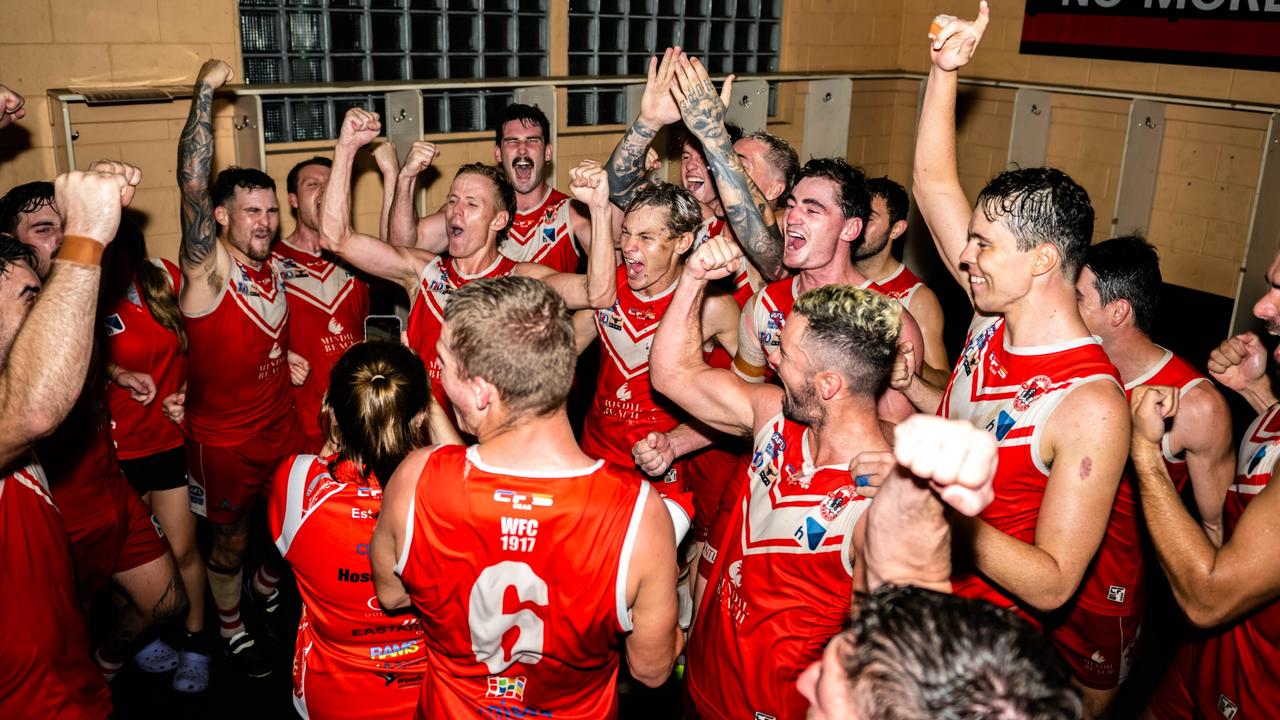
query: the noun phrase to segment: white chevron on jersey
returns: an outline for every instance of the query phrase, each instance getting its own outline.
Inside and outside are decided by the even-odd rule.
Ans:
[[[1247,495],[1256,495],[1266,488],[1275,464],[1280,458],[1280,425],[1274,421],[1280,410],[1280,403],[1272,406],[1252,422],[1242,440],[1237,465],[1236,481],[1230,486],[1229,491]]]
[[[420,274],[419,292],[411,300],[411,311],[413,302],[425,300],[426,307],[440,324],[444,322],[444,310],[450,296],[460,288],[453,282],[453,276],[468,280],[487,277],[491,273],[507,258],[500,253],[491,265],[472,275],[466,275],[448,267],[445,256],[437,256],[425,266]]]
[[[50,494],[47,478],[39,461],[32,463],[14,472],[10,477],[17,480],[21,484],[29,488],[53,508],[58,509]]]
[[[308,266],[298,263],[294,259],[273,253],[272,262],[292,295],[310,304],[331,315],[350,293],[358,281],[354,273],[339,264],[332,262],[325,262],[323,271],[319,272]]]
[[[648,372],[650,351],[659,323],[653,321],[646,327],[638,329],[633,325],[628,314],[622,311],[618,299],[610,308],[598,310],[595,317],[595,321],[602,345],[623,377],[630,379]],[[650,301],[657,300],[673,292],[678,285],[678,281],[666,290],[650,299]],[[652,321],[657,318],[645,317],[641,319]]]
[[[749,499],[742,509],[743,517],[741,540],[744,555],[772,553],[811,554],[843,551],[845,570],[852,573],[848,550],[856,522],[871,503],[858,494],[852,482],[828,492],[807,493],[814,475],[825,470],[848,475],[848,466],[814,466],[808,445],[809,429],[804,430],[799,448],[788,447],[781,431],[784,416],[778,414],[755,437],[755,453],[748,472]],[[806,540],[816,534],[821,539],[810,547]],[[801,465],[797,467],[787,461],[788,456],[793,459],[800,457]]]
[[[238,263],[233,263],[233,272],[239,270],[240,278],[231,280],[233,288],[232,297],[241,310],[267,335],[278,340],[288,319],[288,308],[283,289],[283,282],[274,267],[270,267],[271,287],[264,287],[252,279],[245,268]]]
[[[502,250],[503,254],[518,262],[540,262],[559,242],[570,238],[570,197],[562,197],[558,203],[547,203],[555,189],[549,187],[536,208],[528,214],[518,214],[510,229]],[[570,239],[570,244],[576,251],[576,243]]]

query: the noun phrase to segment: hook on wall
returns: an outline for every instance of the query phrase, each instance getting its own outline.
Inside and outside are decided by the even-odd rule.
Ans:
[[[1029,109],[1032,114],[1038,116],[1042,114],[1042,111],[1037,104],[1032,104]]]
[[[233,120],[233,128],[238,131],[251,127],[251,123],[248,115],[246,114],[241,116],[241,119],[237,120]]]

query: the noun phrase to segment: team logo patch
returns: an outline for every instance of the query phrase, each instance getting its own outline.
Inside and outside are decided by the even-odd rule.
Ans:
[[[108,337],[117,335],[125,331],[126,327],[122,319],[119,314],[111,314],[104,319],[104,323],[106,331]]]
[[[1015,397],[1013,405],[1016,411],[1024,412],[1051,386],[1051,379],[1045,375],[1040,375],[1027,380],[1022,384],[1021,389]]]
[[[328,322],[328,330],[333,335],[338,335],[344,333],[344,326],[336,320],[336,318],[331,317]]]
[[[277,359],[283,355],[283,349],[278,342],[274,343],[269,352],[269,359]]]
[[[535,507],[549,507],[553,505],[554,496],[541,493],[524,493],[501,489],[495,490],[492,497],[495,502],[510,504],[516,510],[531,510]]]
[[[1218,710],[1226,720],[1232,720],[1238,712],[1238,706],[1221,693],[1218,700]]]
[[[821,518],[828,523],[834,520],[849,503],[860,495],[854,485],[845,485],[829,493],[819,508]]]
[[[1113,585],[1108,588],[1107,599],[1112,602],[1119,603],[1124,603],[1127,592],[1125,587]]]
[[[489,676],[487,682],[486,697],[495,698],[507,698],[522,702],[527,681],[525,676],[509,678],[498,676]]]
[[[615,394],[616,398],[621,401],[626,402],[632,400],[632,394],[627,383],[625,382],[619,386]]]
[[[761,712],[754,712],[754,720],[777,720],[775,716],[766,714]]]

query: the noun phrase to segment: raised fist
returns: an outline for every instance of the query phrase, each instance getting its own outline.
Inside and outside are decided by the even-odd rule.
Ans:
[[[369,144],[381,133],[382,127],[378,114],[358,107],[353,107],[347,110],[342,122],[338,143],[358,148]]]
[[[95,162],[89,168],[91,172],[95,172],[120,175],[125,178],[126,183],[121,201],[122,207],[128,207],[131,203],[138,185],[142,176],[142,171],[138,167],[122,162],[103,159]]]
[[[588,159],[582,161],[578,166],[570,170],[570,187],[574,198],[586,204],[590,209],[598,211],[607,211],[610,203],[610,193],[605,168],[597,161]]]
[[[651,477],[657,477],[665,473],[674,460],[674,450],[666,433],[650,432],[646,437],[635,443],[632,449],[633,458],[637,466],[647,475]]]
[[[214,58],[206,61],[199,70],[197,78],[197,85],[204,85],[216,90],[226,84],[229,79],[234,75],[232,68],[224,61]]]
[[[1144,442],[1151,445],[1159,446],[1166,431],[1166,421],[1176,415],[1180,397],[1179,388],[1168,386],[1142,385],[1132,391],[1130,400],[1132,421],[1131,428],[1131,437],[1134,445]]]
[[[972,58],[989,22],[989,7],[984,0],[980,4],[978,18],[972,21],[964,20],[948,15],[941,15],[936,17],[930,29],[931,44],[930,53],[931,60],[935,66],[944,71],[953,71],[967,64]]]
[[[4,85],[0,85],[0,129],[5,127],[23,118],[26,113],[24,106],[25,101],[22,95]]]
[[[1227,339],[1211,352],[1207,365],[1211,377],[1220,384],[1240,393],[1251,384],[1263,379],[1266,371],[1267,352],[1258,336],[1250,331]]]
[[[123,196],[129,186],[123,174],[73,171],[59,176],[55,180],[55,203],[65,217],[64,231],[66,236],[80,236],[95,240],[105,246],[114,238],[119,225]]]
[[[908,341],[901,341],[898,345],[897,353],[891,371],[889,383],[892,389],[902,391],[909,387],[915,375],[914,369],[915,365],[914,350],[913,344]]]
[[[400,172],[407,176],[417,176],[428,168],[438,154],[438,147],[433,143],[422,141],[416,141],[412,144]]]
[[[742,261],[742,249],[733,241],[721,234],[706,241],[696,249],[686,262],[684,271],[693,278],[710,281],[729,276],[737,271]]]
[[[942,500],[968,516],[976,516],[994,499],[993,480],[998,458],[998,448],[994,437],[964,421],[917,414],[895,427],[894,452],[901,467],[921,480],[926,480]]]

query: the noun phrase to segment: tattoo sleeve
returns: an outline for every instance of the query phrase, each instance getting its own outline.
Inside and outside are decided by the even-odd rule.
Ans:
[[[637,120],[627,131],[613,151],[607,169],[611,202],[625,210],[630,204],[636,193],[645,183],[645,156],[658,130],[647,126]]]
[[[211,125],[211,109],[214,89],[207,84],[197,81],[189,114],[179,140],[177,173],[181,196],[181,219],[182,233],[179,255],[183,267],[203,266],[211,257],[217,233],[209,190],[214,144]]]
[[[770,204],[745,171],[728,135],[723,118],[724,112],[719,95],[709,82],[695,87],[680,104],[682,114],[689,129],[701,142],[728,221],[745,253],[768,280],[778,280],[783,272],[783,239]]]

